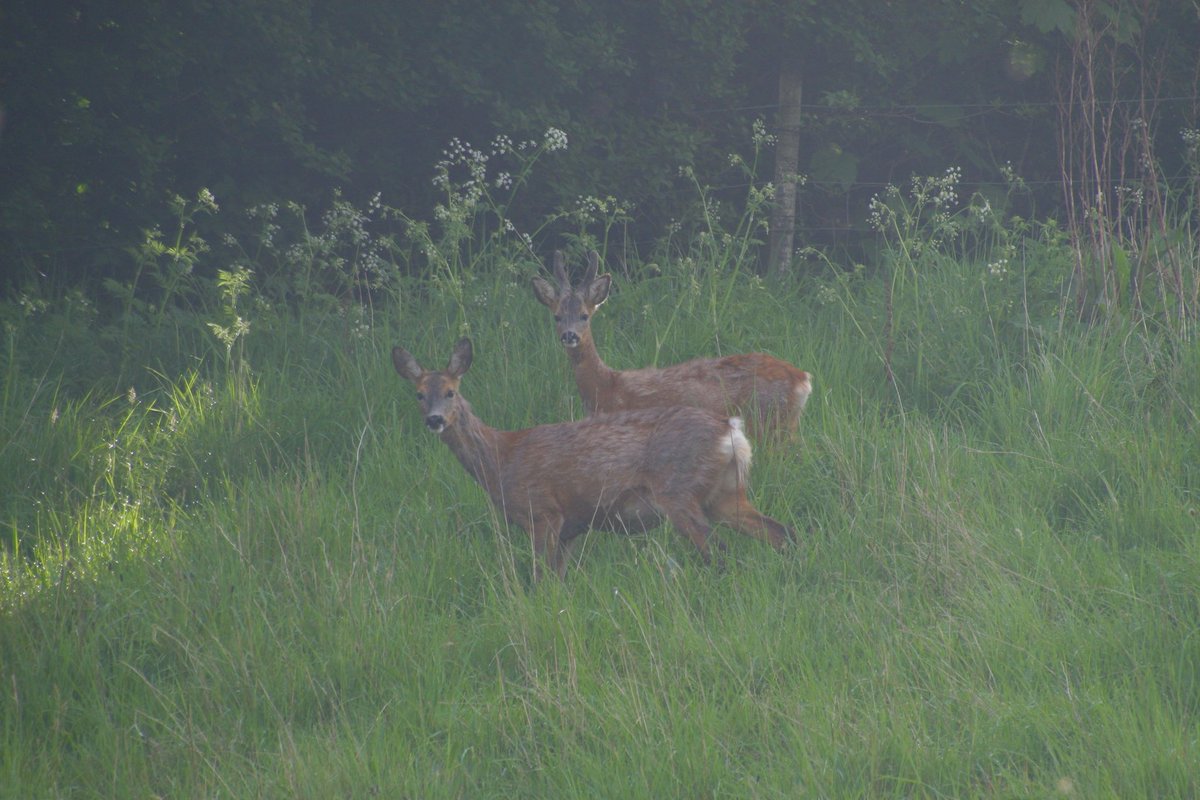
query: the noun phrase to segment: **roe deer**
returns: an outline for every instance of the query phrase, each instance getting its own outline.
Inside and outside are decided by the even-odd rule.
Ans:
[[[522,527],[533,541],[535,582],[540,576],[540,558],[562,578],[566,571],[566,550],[571,540],[590,529],[647,530],[667,519],[709,560],[709,536],[713,523],[724,523],[749,536],[770,542],[777,550],[796,537],[792,529],[756,511],[745,494],[752,449],[741,429],[741,420],[683,406],[626,412],[512,431],[497,430],[481,422],[459,390],[460,380],[472,362],[472,344],[466,337],[457,343],[444,371],[425,371],[405,349],[396,346],[391,353],[396,371],[415,385],[425,424],[443,440],[473,478],[485,489],[495,507],[509,523]]]
[[[589,414],[674,405],[698,406],[720,414],[740,413],[746,417],[752,434],[757,436],[766,430],[795,430],[801,412],[811,392],[811,375],[780,359],[759,352],[714,358],[701,358],[662,368],[613,370],[601,360],[592,337],[589,319],[607,298],[611,287],[611,274],[598,275],[599,255],[592,250],[583,283],[573,288],[565,270],[562,251],[556,252],[553,268],[557,286],[538,276],[532,280],[535,297],[553,312],[560,344],[566,349],[584,405]]]

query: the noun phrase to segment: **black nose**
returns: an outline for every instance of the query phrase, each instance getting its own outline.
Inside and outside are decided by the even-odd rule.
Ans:
[[[573,331],[567,331],[560,336],[560,339],[563,345],[573,346],[578,344],[580,340],[578,334]]]
[[[441,415],[430,415],[425,420],[427,427],[435,431],[444,427],[445,421]]]

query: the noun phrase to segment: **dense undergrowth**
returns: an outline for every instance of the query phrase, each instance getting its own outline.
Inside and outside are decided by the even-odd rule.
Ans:
[[[805,279],[765,283],[740,258],[760,228],[752,206],[731,233],[712,225],[641,261],[606,254],[618,288],[593,323],[602,356],[621,368],[757,349],[814,372],[817,387],[795,441],[757,444],[752,482],[756,505],[801,530],[800,545],[782,556],[721,530],[734,556],[724,571],[708,570],[668,528],[641,537],[589,536],[566,580],[529,585],[530,553],[519,531],[507,531],[455,460],[420,424],[411,391],[389,365],[393,343],[439,366],[460,334],[473,336],[477,360],[462,389],[490,424],[517,428],[581,415],[567,366],[527,282],[539,266],[520,235],[494,222],[483,232],[449,202],[441,228],[409,223],[407,241],[371,238],[385,211],[337,206],[314,230],[269,229],[258,250],[230,241],[219,279],[205,282],[186,264],[217,256],[188,226],[209,200],[177,205],[180,234],[167,250],[143,250],[150,290],[27,294],[5,308],[0,460],[0,687],[0,796],[519,797],[997,797],[1195,797],[1200,785],[1200,346],[1193,319],[1126,307],[1081,320],[1070,304],[1067,244],[1051,230],[965,211],[921,222],[930,201],[913,191],[880,217],[881,258],[869,266],[813,264]],[[576,265],[591,239],[568,242]]]

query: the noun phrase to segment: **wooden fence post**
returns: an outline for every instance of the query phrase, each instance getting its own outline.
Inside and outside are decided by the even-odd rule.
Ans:
[[[780,112],[777,133],[775,175],[775,204],[770,218],[768,272],[770,276],[777,277],[791,267],[796,213],[796,196],[801,118],[802,73],[798,65],[785,62],[780,71],[779,86],[779,100]]]

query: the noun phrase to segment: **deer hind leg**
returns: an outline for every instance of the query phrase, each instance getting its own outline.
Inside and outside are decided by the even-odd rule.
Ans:
[[[777,550],[782,550],[788,542],[795,542],[795,533],[791,528],[761,513],[751,505],[743,489],[739,488],[718,495],[710,501],[709,509],[713,520],[733,528],[743,534],[769,543]]]
[[[712,527],[707,516],[699,505],[693,501],[664,502],[660,500],[659,505],[663,513],[679,532],[688,538],[698,550],[705,564],[710,564],[712,560],[709,543]],[[718,567],[723,561],[724,543],[716,540]]]

